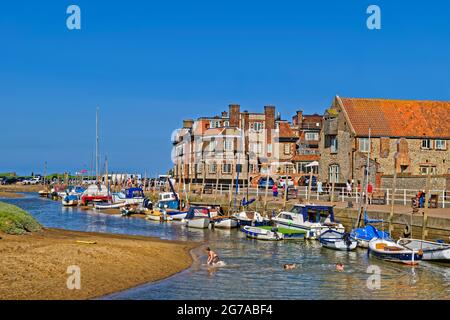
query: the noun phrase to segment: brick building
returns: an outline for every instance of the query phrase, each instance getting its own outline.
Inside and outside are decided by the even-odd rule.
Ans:
[[[228,183],[235,179],[239,170],[239,179],[247,181],[259,177],[270,169],[271,175],[275,176],[285,174],[297,174],[299,169],[304,170],[303,165],[310,162],[310,158],[318,161],[318,140],[320,136],[321,122],[321,115],[305,116],[299,111],[294,117],[292,123],[281,119],[274,106],[265,106],[263,113],[254,113],[246,111],[241,111],[240,105],[234,104],[229,106],[229,112],[223,111],[220,116],[202,117],[195,120],[183,120],[183,128],[176,131],[172,138],[174,148],[172,158],[175,165],[173,170],[175,178],[198,182],[202,181]]]
[[[336,96],[331,107],[325,112],[320,144],[320,176],[322,180],[344,184],[347,180],[364,181],[364,175],[367,165],[367,157],[370,150],[370,178],[376,187],[389,187],[395,170],[399,177],[399,182],[403,188],[423,188],[424,175],[428,175],[429,169],[433,179],[433,187],[440,188],[445,188],[450,180],[450,152],[448,146],[450,138],[450,102],[343,98]],[[369,142],[369,128],[371,137]]]

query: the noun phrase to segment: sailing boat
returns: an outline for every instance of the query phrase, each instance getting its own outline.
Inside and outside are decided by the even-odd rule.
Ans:
[[[99,174],[99,124],[98,126],[99,118],[99,108],[97,108],[96,117],[96,175],[97,183],[89,186],[86,190],[81,197],[81,204],[86,205],[93,202],[108,202],[112,200],[108,187],[103,184],[101,184]]]

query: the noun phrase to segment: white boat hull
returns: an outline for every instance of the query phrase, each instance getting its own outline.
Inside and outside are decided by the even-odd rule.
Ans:
[[[340,241],[326,242],[321,242],[322,246],[330,249],[344,251],[351,251],[356,249],[357,245],[357,241],[352,241],[350,245],[348,245],[342,240],[338,240]]]
[[[180,221],[184,219],[186,217],[187,213],[179,213],[181,214],[169,215],[171,216],[173,220],[177,220]]]
[[[450,262],[450,245],[448,244],[421,240],[411,239],[398,239],[397,244],[405,247],[411,250],[419,250],[423,251],[423,260],[431,261]]]
[[[73,206],[78,206],[79,202],[78,200],[70,200],[68,201],[62,200],[62,205],[66,207]]]
[[[96,204],[95,203],[94,208],[98,210],[115,209],[119,209],[126,206],[126,203],[117,203],[113,204],[108,204],[104,205],[100,204]]]
[[[209,218],[193,218],[195,219],[190,219],[184,220],[185,224],[188,228],[202,229],[206,229],[208,228],[211,221],[211,219]]]
[[[237,220],[231,219],[222,219],[222,220],[214,222],[214,226],[215,228],[219,228],[228,229],[237,228],[238,224]]]
[[[410,265],[418,265],[422,259],[422,253],[418,251],[414,250],[410,250],[402,246],[397,245],[395,242],[382,239],[372,239],[369,243],[369,247],[368,251],[369,255],[382,260]],[[389,248],[395,249],[393,250]]]
[[[259,240],[272,241],[278,241],[283,240],[283,234],[280,233],[267,230],[256,227],[245,226],[241,231],[245,232],[247,237],[250,238]]]

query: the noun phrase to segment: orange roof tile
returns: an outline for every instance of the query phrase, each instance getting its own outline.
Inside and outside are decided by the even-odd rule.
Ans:
[[[370,128],[372,136],[381,137],[409,137],[450,138],[450,102],[436,101],[402,100],[378,99],[346,98],[339,98],[357,136],[367,136]]]
[[[296,138],[297,136],[291,128],[288,122],[280,122],[279,125],[279,137],[286,138]]]

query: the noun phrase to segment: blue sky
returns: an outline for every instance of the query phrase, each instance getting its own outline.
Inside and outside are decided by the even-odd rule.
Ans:
[[[244,109],[259,111],[267,104],[276,105],[284,118],[290,118],[299,107],[307,113],[323,112],[337,93],[342,96],[450,100],[450,5],[445,1],[368,1],[356,0],[334,1],[210,1],[113,1],[60,0],[56,1],[8,1],[0,6],[0,171],[16,171],[23,174],[42,171],[44,161],[48,161],[49,171],[77,170],[91,167],[95,128],[95,107],[101,106],[101,153],[108,156],[111,170],[136,172],[161,173],[170,168],[170,133],[186,118],[218,114],[231,103],[239,103]],[[371,4],[380,5],[382,12],[382,30],[372,32],[366,28],[366,8]],[[72,3],[81,7],[82,31],[69,31],[66,27],[66,9]]]

